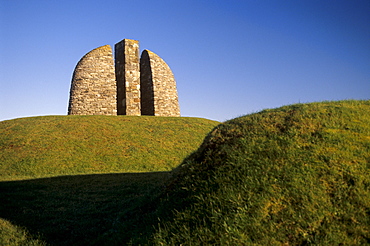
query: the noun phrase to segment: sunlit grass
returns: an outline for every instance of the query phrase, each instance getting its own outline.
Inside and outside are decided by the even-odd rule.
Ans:
[[[178,117],[164,117],[92,116],[46,116],[40,117],[24,118],[0,122],[0,157],[1,161],[0,172],[0,180],[7,180],[80,174],[130,172],[167,171],[178,165],[188,155],[197,148],[208,131],[219,123],[205,119]]]

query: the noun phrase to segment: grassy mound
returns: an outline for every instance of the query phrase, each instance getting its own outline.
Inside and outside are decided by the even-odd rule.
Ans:
[[[160,245],[334,245],[364,245],[370,243],[370,101],[342,101],[291,105],[234,119],[218,126],[209,134],[197,152],[187,158],[175,172],[175,177],[169,185],[156,214],[160,219],[160,226],[154,234],[152,243]]]
[[[0,122],[0,180],[9,180],[66,175],[123,172],[164,171],[169,170],[178,165],[188,155],[197,148],[205,136],[219,122],[196,118],[174,117],[158,117],[100,116],[47,116],[41,117],[23,118]]]

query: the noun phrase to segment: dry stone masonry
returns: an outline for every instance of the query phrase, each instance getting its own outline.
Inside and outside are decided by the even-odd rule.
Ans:
[[[141,92],[142,96],[141,100],[142,104],[141,105],[142,109],[141,111],[143,115],[168,116],[179,116],[180,114],[176,84],[174,76],[170,68],[159,56],[152,52],[147,50],[144,50],[141,56],[140,63],[141,76],[140,78],[142,87],[141,88]]]
[[[86,54],[78,63],[74,71],[72,79],[69,104],[68,113],[70,115],[117,115],[116,90],[117,92],[113,57],[111,46],[107,45],[95,49]]]
[[[142,115],[165,116],[180,116],[180,112],[175,78],[169,66],[156,54],[145,49],[139,59],[139,42],[135,40],[125,39],[115,45],[115,53],[113,61],[112,48],[108,45],[100,47],[86,54],[78,63],[73,74],[68,111],[68,115]]]
[[[116,70],[117,92],[117,99],[118,115],[141,115],[140,104],[140,80],[139,47],[139,41],[125,39],[115,45],[115,66]]]

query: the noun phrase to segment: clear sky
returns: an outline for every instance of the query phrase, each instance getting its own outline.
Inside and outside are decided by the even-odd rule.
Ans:
[[[251,0],[96,0],[81,1],[77,0],[52,1],[48,0],[0,0],[0,120],[43,115],[66,115],[72,74],[79,59],[94,48],[108,44],[112,46],[124,38],[140,40],[140,50],[149,49],[162,57],[172,69],[176,79],[182,116],[200,117],[222,121],[269,108],[273,108],[289,104],[329,100],[356,99],[370,99],[370,0],[283,0],[279,1]]]

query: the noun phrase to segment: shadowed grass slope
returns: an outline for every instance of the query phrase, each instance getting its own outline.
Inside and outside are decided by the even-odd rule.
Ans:
[[[44,241],[48,245],[121,245],[126,243],[118,240],[122,234],[114,230],[123,223],[128,223],[130,218],[138,218],[143,213],[142,206],[158,196],[169,177],[169,172],[141,172],[139,173],[102,174],[68,176],[64,176],[27,180],[6,181],[0,182],[0,237],[0,245],[43,245]],[[129,224],[128,235],[139,235],[140,231],[135,230],[138,226],[142,225],[142,221],[135,220],[136,224]]]
[[[119,116],[46,116],[38,117],[23,118],[0,122],[0,180],[9,180],[67,175],[101,173],[164,171],[169,170],[178,165],[188,155],[198,147],[204,137],[219,122],[196,118],[174,117],[149,117],[143,116],[139,117]]]
[[[160,220],[160,226],[152,236],[151,244],[162,245],[359,245],[370,244],[370,101],[341,101],[293,105],[236,118],[218,126],[209,134],[197,152],[185,160],[181,166],[174,171],[175,177],[168,186],[156,213]]]

